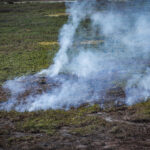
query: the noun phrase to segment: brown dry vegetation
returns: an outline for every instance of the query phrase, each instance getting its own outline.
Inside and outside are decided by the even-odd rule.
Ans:
[[[150,147],[150,115],[147,111],[149,110],[148,106],[150,102],[142,103],[139,109],[139,106],[126,107],[124,106],[111,109],[103,110],[100,109],[99,105],[95,105],[91,106],[86,105],[76,109],[72,109],[68,111],[62,110],[52,110],[32,112],[19,113],[14,111],[8,112],[0,112],[0,144],[1,148],[6,149],[13,149],[17,150],[25,149],[23,150],[34,149],[34,150],[41,149],[45,150],[52,149],[95,149],[106,149],[115,149],[128,150],[132,149],[140,150],[144,149],[148,150]]]

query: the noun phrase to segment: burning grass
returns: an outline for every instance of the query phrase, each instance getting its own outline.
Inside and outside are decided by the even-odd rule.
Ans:
[[[12,111],[8,112],[4,111],[0,111],[0,148],[7,149],[36,149],[70,149],[84,148],[89,149],[115,149],[119,148],[130,149],[149,149],[150,125],[150,100],[128,107],[121,104],[114,105],[114,98],[125,98],[125,93],[122,87],[118,86],[117,88],[111,89],[107,92],[107,98],[105,110],[100,108],[99,104],[91,105],[86,104],[77,108],[72,108],[68,111],[62,110],[53,110],[29,112],[20,112]],[[23,4],[19,5],[2,5],[0,6],[4,11],[0,12],[1,43],[0,50],[0,82],[2,83],[7,79],[26,74],[32,74],[44,68],[47,68],[52,63],[52,59],[58,49],[57,40],[58,31],[60,27],[67,19],[66,15],[54,16],[48,17],[47,14],[64,14],[65,9],[63,4]],[[40,79],[29,81],[34,85],[39,85],[31,87],[22,95],[19,97],[25,97],[34,92],[35,94],[43,92],[54,86],[47,82],[45,78],[40,78]],[[0,102],[6,100],[9,95],[0,87]],[[104,42],[99,40],[95,41],[84,41],[80,44],[98,44]],[[50,41],[48,42],[40,42],[42,41]]]

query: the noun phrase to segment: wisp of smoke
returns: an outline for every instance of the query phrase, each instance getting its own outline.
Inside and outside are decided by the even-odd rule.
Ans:
[[[117,2],[115,3],[109,1],[106,5],[95,0],[82,0],[67,5],[67,11],[70,15],[67,22],[60,31],[59,40],[60,48],[54,59],[54,63],[47,69],[43,70],[35,75],[29,76],[18,77],[13,80],[8,81],[2,86],[10,91],[11,96],[8,101],[0,104],[0,109],[2,110],[30,111],[52,109],[68,109],[71,107],[77,107],[85,103],[93,104],[94,103],[98,103],[102,106],[109,98],[108,93],[112,88],[121,87],[124,91],[126,96],[113,98],[114,103],[122,102],[128,105],[131,105],[137,102],[147,100],[150,95],[150,36],[150,15],[147,1]],[[47,89],[41,92],[33,92],[38,90],[39,84],[33,80],[44,77],[47,83]],[[34,91],[29,94],[27,94],[29,90]],[[21,96],[26,93],[25,97]]]

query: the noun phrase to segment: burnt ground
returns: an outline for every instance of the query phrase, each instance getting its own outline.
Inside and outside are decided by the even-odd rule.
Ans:
[[[96,123],[91,132],[86,125],[80,124],[81,128],[73,125],[63,125],[57,128],[55,133],[49,134],[36,130],[26,131],[17,127],[16,122],[20,122],[27,117],[22,114],[17,117],[13,118],[8,116],[11,114],[8,114],[4,117],[1,116],[0,121],[0,145],[1,149],[28,150],[28,149],[33,150],[37,150],[60,149],[81,149],[113,150],[117,149],[122,150],[146,150],[150,149],[150,124],[149,120],[135,120],[127,114],[130,113],[134,115],[132,111],[125,108],[120,108],[117,110],[108,112],[100,111],[99,112],[86,114],[88,116],[92,117],[96,117]],[[83,132],[82,127],[84,126],[87,131]],[[88,126],[93,123],[89,122]]]
[[[91,106],[87,104],[83,105],[78,108],[73,108],[67,111],[63,110],[52,110],[32,112],[27,112],[21,113],[13,111],[8,112],[4,111],[0,111],[0,150],[69,150],[73,149],[88,150],[119,150],[150,150],[150,101],[149,101],[132,106],[128,107],[124,105],[108,107],[101,109],[98,104],[93,105]],[[112,95],[124,97],[124,92],[120,89],[113,90],[108,92],[110,98]],[[8,94],[1,88],[0,96],[1,100],[7,99]],[[41,83],[45,86],[43,78]]]

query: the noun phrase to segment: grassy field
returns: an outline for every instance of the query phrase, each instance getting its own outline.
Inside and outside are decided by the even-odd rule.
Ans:
[[[44,68],[46,68],[52,63],[52,59],[58,49],[58,44],[40,44],[40,42],[57,42],[58,37],[58,33],[61,27],[67,20],[67,15],[54,16],[57,14],[65,14],[65,6],[63,2],[59,4],[26,4],[4,5],[0,5],[0,83],[2,83],[8,79],[25,74],[32,74]]]
[[[150,148],[150,100],[130,107],[122,106],[118,108],[114,107],[104,110],[100,109],[99,105],[92,105],[94,106],[84,105],[77,109],[73,108],[67,111],[63,110],[52,110],[32,112],[27,112],[21,113],[13,111],[10,112],[0,111],[0,149],[17,150],[29,150],[68,149],[101,149],[110,150],[122,148],[127,149],[132,149],[141,150]],[[26,74],[33,74],[40,70],[48,67],[52,63],[52,59],[59,48],[57,41],[60,28],[67,20],[67,16],[65,13],[65,6],[62,2],[57,4],[19,4],[7,5],[0,4],[0,84],[9,79]],[[82,44],[87,44],[87,42]]]

